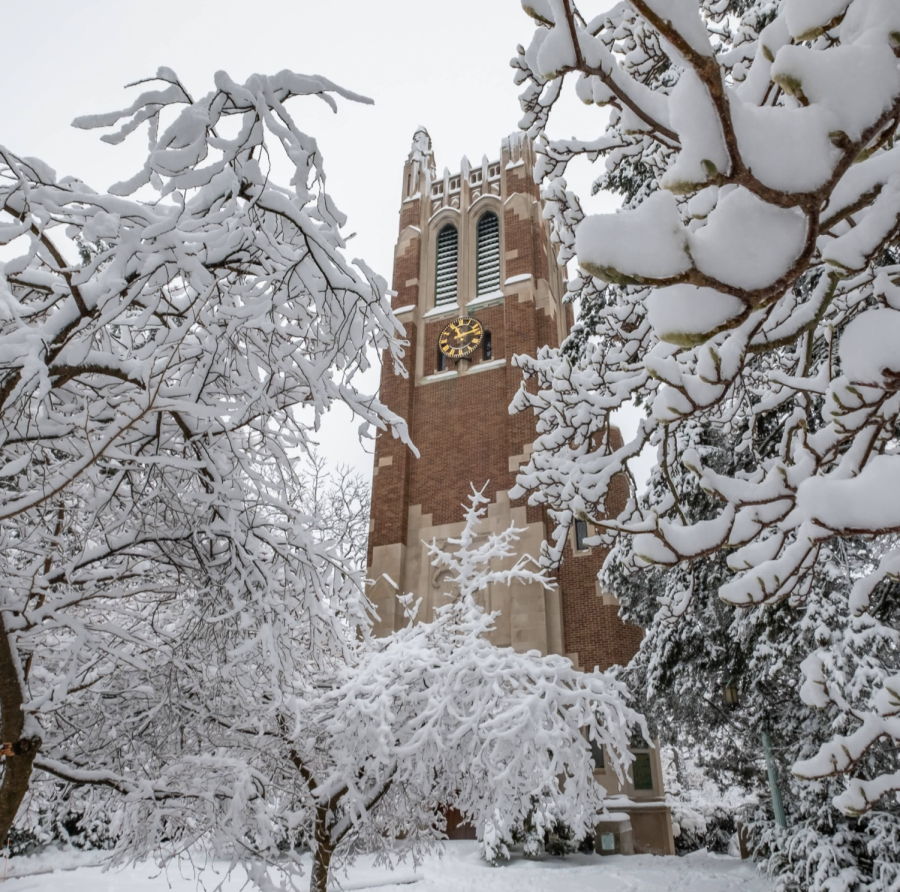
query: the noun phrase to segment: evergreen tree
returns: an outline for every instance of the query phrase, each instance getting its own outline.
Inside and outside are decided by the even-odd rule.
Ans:
[[[832,805],[842,786],[833,779],[811,782],[791,774],[791,765],[814,754],[821,743],[848,723],[835,705],[820,709],[798,701],[797,691],[803,681],[802,662],[812,650],[840,642],[854,621],[847,604],[853,581],[874,565],[871,542],[847,539],[817,567],[810,592],[769,605],[737,609],[718,598],[718,589],[734,575],[723,551],[674,568],[649,567],[634,553],[631,540],[621,540],[607,561],[603,582],[619,599],[624,617],[644,627],[648,633],[624,676],[633,690],[642,692],[640,705],[665,744],[694,757],[722,791],[736,786],[755,793],[762,807],[753,814],[752,839],[765,869],[785,892],[839,888],[856,891],[892,888],[886,882],[900,878],[900,861],[895,845],[900,826],[900,807],[890,803],[875,815],[858,818],[846,816]],[[740,438],[696,422],[681,427],[679,449],[695,449],[706,466],[720,473],[740,474],[749,462],[736,449]],[[670,478],[688,522],[709,520],[718,508],[715,500],[699,486],[696,476],[684,469]],[[772,741],[788,823],[787,833],[777,829],[771,811],[761,735],[765,729]],[[867,777],[889,770],[896,757],[888,746],[870,749],[858,770]],[[888,626],[900,626],[900,601],[895,590],[885,586],[879,593],[878,618]],[[643,500],[647,506],[671,485],[657,466]],[[736,687],[740,706],[731,710],[722,696],[726,686]]]
[[[604,11],[574,0],[536,0],[523,5],[538,23],[533,39],[513,60],[527,127],[543,157],[538,174],[563,262],[578,259],[568,295],[581,303],[581,322],[563,349],[515,359],[528,378],[512,407],[538,415],[538,438],[512,494],[546,507],[557,528],[543,559],[554,566],[576,516],[593,520],[604,544],[615,544],[605,580],[649,634],[633,671],[645,680],[660,726],[692,739],[723,778],[760,776],[758,733],[766,722],[777,742],[792,830],[758,830],[759,851],[787,889],[886,889],[896,884],[900,653],[893,588],[900,575],[899,353],[900,317],[899,191],[895,179],[900,98],[897,52],[900,11],[895,3],[867,0],[836,3],[631,0]],[[602,133],[556,140],[549,132],[555,104],[572,79],[579,100],[606,109]],[[605,169],[594,185],[623,195],[621,213],[590,215],[565,180],[569,163],[603,158]],[[609,485],[647,447],[655,448],[659,466],[648,492],[611,517],[605,504]],[[606,435],[613,410],[630,403],[648,410],[636,433],[616,448]],[[724,681],[736,680],[745,706],[730,716],[719,705]]]

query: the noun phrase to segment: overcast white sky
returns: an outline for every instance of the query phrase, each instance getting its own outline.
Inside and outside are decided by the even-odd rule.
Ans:
[[[516,129],[520,114],[510,61],[517,43],[528,43],[533,29],[518,0],[380,0],[154,0],[153,4],[126,0],[33,0],[6,6],[0,98],[0,142],[19,154],[41,157],[61,174],[74,174],[98,190],[137,171],[147,142],[140,131],[119,147],[100,143],[98,131],[78,131],[69,126],[73,117],[127,106],[136,93],[123,85],[153,74],[160,65],[172,67],[195,96],[211,89],[213,72],[223,68],[238,82],[255,72],[273,73],[283,69],[319,74],[376,100],[373,107],[343,101],[336,116],[320,100],[293,100],[292,112],[302,128],[317,138],[324,157],[330,193],[349,219],[347,231],[358,233],[350,247],[390,281],[399,210],[402,170],[414,130],[421,123],[431,132],[438,167],[458,171],[461,157],[498,159],[501,138]],[[331,460],[349,462],[370,476],[372,460],[359,446],[348,413],[330,420],[322,434],[322,447]],[[598,136],[604,123],[601,111],[580,106],[571,94],[552,128],[558,136]],[[571,177],[582,195],[587,195],[592,172],[588,167]],[[637,412],[627,412],[618,420],[627,438],[637,420]],[[609,210],[619,203],[610,196],[599,196],[591,210]]]

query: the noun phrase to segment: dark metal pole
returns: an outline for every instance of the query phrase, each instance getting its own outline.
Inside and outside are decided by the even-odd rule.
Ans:
[[[776,823],[784,829],[787,825],[783,802],[778,782],[778,775],[771,740],[765,725],[761,732],[761,737],[765,758],[773,810]]]

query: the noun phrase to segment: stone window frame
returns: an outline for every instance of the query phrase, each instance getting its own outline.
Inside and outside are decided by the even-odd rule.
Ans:
[[[588,550],[590,546],[586,544],[585,540],[589,537],[590,533],[589,523],[585,520],[580,519],[576,519],[574,523],[575,541],[575,547],[576,551],[580,552]],[[581,525],[583,528],[583,535],[579,535]]]
[[[593,546],[586,546],[580,550],[577,546],[576,525],[577,520],[573,520],[568,532],[571,553],[573,558],[578,558],[590,556],[593,552]],[[596,534],[596,530],[591,522],[587,521],[582,521],[587,524],[587,531],[586,538]]]
[[[423,253],[420,268],[420,281],[419,306],[423,314],[444,307],[450,308],[459,304],[464,278],[464,252],[466,248],[466,233],[462,212],[457,208],[446,206],[438,209],[429,218],[426,231],[423,236],[421,249]],[[458,237],[457,296],[456,304],[436,304],[436,281],[437,235],[449,222],[457,229]]]

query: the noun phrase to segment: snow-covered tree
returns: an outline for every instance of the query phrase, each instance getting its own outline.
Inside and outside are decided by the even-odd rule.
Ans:
[[[664,606],[676,618],[698,593],[698,562],[727,552],[717,592],[726,603],[745,607],[807,601],[810,616],[827,608],[816,576],[845,543],[862,536],[878,561],[847,587],[849,620],[840,633],[806,641],[804,702],[841,713],[840,731],[793,767],[803,777],[846,776],[846,790],[835,801],[849,814],[861,814],[900,789],[899,767],[888,759],[871,775],[866,755],[879,747],[896,753],[900,715],[897,632],[875,609],[900,573],[895,537],[900,528],[900,457],[897,440],[900,369],[900,150],[893,145],[900,118],[900,7],[890,0],[732,0],[632,0],[593,14],[588,1],[522,0],[538,24],[533,41],[513,60],[526,114],[523,122],[543,157],[538,172],[563,261],[576,257],[580,273],[568,286],[586,310],[584,327],[566,348],[516,360],[538,386],[519,391],[514,407],[537,413],[539,437],[514,493],[548,507],[558,527],[546,561],[560,559],[567,528],[577,515],[592,518],[607,539],[629,539],[637,564],[684,568],[683,583]],[[617,517],[604,515],[608,483],[650,445],[656,448],[661,482],[648,504],[633,499]],[[596,183],[622,191],[627,207],[617,214],[588,215],[564,178],[572,159],[606,157],[606,172]],[[567,77],[583,102],[609,108],[605,134],[555,141],[547,129]],[[693,422],[732,437],[741,461],[724,472],[715,471],[678,431]],[[634,401],[648,410],[635,436],[617,449],[607,435],[612,410]],[[700,519],[683,510],[673,476],[686,467],[717,507]]]
[[[155,671],[119,675],[118,684],[149,706],[134,709],[132,761],[152,767],[147,781],[124,773],[107,779],[128,794],[112,803],[119,862],[151,856],[164,861],[183,855],[200,864],[211,853],[243,864],[259,887],[271,888],[300,874],[303,850],[312,850],[311,889],[325,891],[331,870],[363,849],[385,860],[418,855],[442,837],[444,807],[454,808],[501,843],[511,827],[524,821],[538,798],[580,836],[590,831],[603,807],[605,790],[594,782],[590,740],[605,747],[616,770],[625,771],[632,759],[626,747],[633,727],[647,733],[643,719],[628,704],[627,689],[613,675],[580,673],[563,657],[493,647],[487,639],[494,620],[478,604],[479,593],[492,583],[536,582],[551,585],[545,573],[514,559],[517,530],[483,536],[478,532],[488,500],[474,492],[461,537],[429,548],[435,565],[448,571],[449,598],[430,621],[418,622],[412,596],[404,597],[410,624],[383,640],[348,641],[343,657],[315,673],[295,658],[294,672],[278,672],[250,646],[252,633],[234,654],[226,631],[205,632],[192,617],[173,639],[181,644],[156,658]],[[85,787],[86,815],[109,807],[100,787]],[[121,720],[125,710],[113,703],[108,721]],[[169,699],[146,693],[169,685]],[[103,740],[113,728],[85,732]],[[278,698],[271,678],[283,685]]]
[[[391,313],[384,282],[360,260],[346,260],[341,229],[345,221],[329,196],[317,143],[296,124],[287,107],[294,97],[362,99],[325,79],[284,72],[236,83],[219,71],[213,90],[195,100],[171,69],[157,72],[159,88],[143,92],[125,111],[77,119],[79,128],[120,127],[102,139],[116,145],[146,123],[150,139],[145,163],[135,175],[103,192],[0,147],[0,240],[9,258],[0,267],[0,711],[5,759],[0,797],[0,836],[7,833],[36,766],[54,777],[155,802],[166,833],[191,824],[190,810],[165,809],[165,803],[192,801],[199,811],[218,799],[259,796],[251,772],[227,781],[228,758],[208,749],[216,734],[267,704],[274,710],[306,678],[343,659],[349,642],[369,631],[362,572],[348,565],[346,545],[332,541],[311,509],[299,461],[326,410],[338,401],[350,407],[362,423],[407,439],[405,423],[355,384],[377,350],[402,374],[402,329]],[[290,185],[279,185],[273,164],[287,163]],[[195,759],[195,773],[168,768]]]
[[[512,563],[520,529],[480,537],[478,530],[489,500],[473,489],[464,529],[442,549],[433,542],[428,549],[434,566],[447,571],[448,602],[436,609],[433,620],[416,622],[417,603],[405,596],[409,623],[338,674],[333,688],[311,703],[296,738],[299,771],[317,781],[311,792],[321,806],[316,815],[312,890],[324,892],[332,853],[350,833],[356,844],[389,856],[392,844],[415,850],[418,844],[435,840],[442,825],[437,806],[454,807],[484,835],[485,830],[502,840],[514,825],[524,823],[538,797],[579,836],[592,831],[606,791],[593,780],[590,739],[608,750],[617,773],[627,768],[631,760],[627,747],[631,727],[647,730],[642,718],[629,707],[627,689],[611,675],[578,672],[566,658],[495,647],[486,639],[495,619],[478,604],[478,596],[492,583],[536,582],[550,587],[546,573],[529,569],[527,557]]]
[[[365,569],[371,502],[371,485],[360,475],[344,464],[332,468],[320,452],[313,451],[299,473],[300,507],[305,515],[314,519],[314,526],[321,536],[334,544],[345,562],[355,569]]]
[[[848,538],[821,556],[808,595],[748,608],[731,606],[718,598],[718,588],[730,578],[726,552],[697,559],[689,566],[640,568],[631,539],[621,539],[606,565],[603,584],[618,596],[623,614],[648,632],[623,678],[632,690],[646,695],[637,703],[682,768],[666,786],[673,799],[674,818],[687,818],[687,830],[676,840],[683,846],[716,844],[710,835],[725,830],[718,839],[723,852],[734,825],[736,803],[758,800],[759,809],[743,808],[762,867],[772,876],[777,890],[824,892],[844,881],[847,890],[891,889],[887,876],[900,877],[900,853],[890,837],[900,831],[900,808],[886,801],[875,816],[847,817],[831,804],[843,785],[839,777],[812,782],[791,775],[790,765],[815,753],[834,733],[852,727],[852,721],[833,706],[822,709],[798,701],[797,691],[803,680],[802,663],[811,650],[841,640],[853,623],[847,598],[854,581],[877,564],[866,541]],[[676,431],[680,451],[692,447],[716,473],[735,473],[748,458],[733,448],[738,435],[724,436],[717,428],[690,421]],[[688,523],[715,517],[719,506],[687,468],[675,466],[669,482],[657,467],[642,502],[647,508],[671,482]],[[776,826],[772,818],[761,734],[766,731],[774,750],[787,820],[787,832]],[[888,740],[868,750],[860,766],[869,777],[889,769],[896,756]],[[895,628],[900,622],[896,599],[887,598],[877,606],[879,621]],[[724,704],[724,686],[735,685],[740,701],[736,710]],[[686,776],[691,763],[703,769],[699,788]],[[679,603],[694,582],[689,605],[680,612]]]

